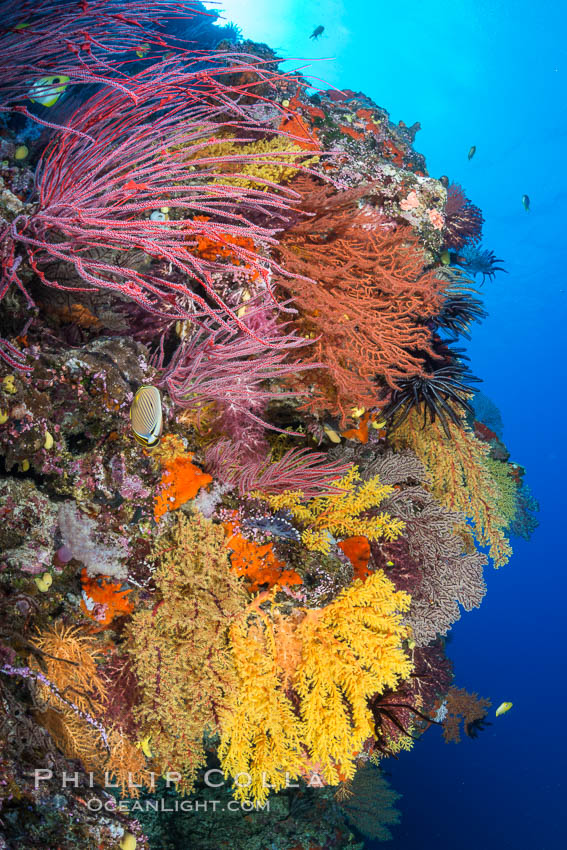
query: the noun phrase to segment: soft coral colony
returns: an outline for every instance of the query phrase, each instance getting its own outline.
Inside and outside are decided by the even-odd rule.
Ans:
[[[33,789],[23,769],[80,760],[103,801],[105,773],[130,798],[153,790],[156,777],[174,774],[183,793],[201,786],[203,768],[219,765],[237,799],[263,803],[270,794],[285,795],[291,781],[307,795],[315,784],[344,798],[358,787],[355,775],[405,748],[443,714],[452,678],[442,640],[463,610],[479,606],[485,593],[484,567],[509,561],[511,532],[534,530],[536,504],[478,398],[460,341],[486,315],[465,259],[478,249],[484,219],[460,186],[430,177],[413,143],[418,126],[396,125],[366,96],[333,89],[309,95],[301,75],[280,72],[276,56],[266,46],[224,41],[215,50],[196,51],[167,34],[171,18],[203,41],[209,25],[200,4],[128,4],[100,3],[12,4],[3,34],[10,57],[0,91],[3,124],[0,246],[2,265],[0,336],[1,568],[0,729],[10,808],[56,798],[55,784]],[[134,441],[128,412],[142,384],[160,388],[165,437],[154,450]],[[81,787],[68,791],[65,813],[52,803],[53,825],[91,837],[92,823],[78,814],[89,779],[84,773]],[[139,824],[117,812],[97,824],[97,847],[131,834],[144,846]],[[309,833],[318,846],[341,847],[349,828],[332,818]],[[300,815],[285,847],[297,845]]]

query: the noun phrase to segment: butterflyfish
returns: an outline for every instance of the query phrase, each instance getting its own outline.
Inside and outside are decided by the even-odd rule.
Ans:
[[[130,419],[135,439],[146,448],[152,448],[158,445],[162,432],[162,410],[161,395],[158,389],[152,386],[142,386],[135,394],[130,410]]]
[[[59,99],[65,90],[70,79],[68,76],[58,75],[41,78],[34,83],[29,92],[29,96],[32,101],[47,107],[53,106]]]

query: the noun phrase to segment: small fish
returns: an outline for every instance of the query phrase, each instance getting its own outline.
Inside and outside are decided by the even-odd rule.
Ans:
[[[311,39],[317,40],[322,34],[325,28],[324,26],[320,25],[319,25],[310,36]]]
[[[495,713],[497,718],[498,717],[508,712],[512,708],[513,704],[512,702],[502,702],[497,708]]]
[[[522,197],[522,203],[524,208],[526,212],[530,212],[530,199],[528,195],[524,194]]]
[[[150,50],[150,45],[146,43],[139,45],[135,52],[137,56],[141,59],[143,59],[147,54]]]
[[[67,87],[70,78],[62,75],[42,77],[34,83],[29,92],[28,95],[32,102],[41,104],[42,106],[51,107],[57,102]]]
[[[153,756],[150,746],[151,735],[149,735],[137,742],[136,746],[141,749],[144,754],[147,758],[152,758]]]
[[[468,155],[468,160],[470,161],[474,156],[476,152],[476,146],[473,145],[469,150]]]
[[[162,432],[162,407],[160,391],[154,386],[142,386],[135,394],[130,410],[130,419],[135,439],[146,448],[153,448],[158,445]]]

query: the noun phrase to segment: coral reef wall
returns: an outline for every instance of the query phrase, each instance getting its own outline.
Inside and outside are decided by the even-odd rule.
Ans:
[[[2,3],[0,95],[0,712],[0,847],[121,848],[174,846],[258,848],[357,847],[363,835],[387,839],[400,814],[379,766],[447,716],[446,740],[480,731],[489,703],[482,699],[466,710],[467,693],[454,688],[443,639],[462,613],[480,605],[486,591],[484,571],[509,562],[511,533],[530,536],[537,504],[502,442],[498,410],[477,392],[462,344],[485,314],[474,275],[494,278],[499,260],[480,246],[483,216],[461,187],[430,175],[414,144],[419,125],[392,124],[386,111],[359,92],[322,88],[313,94],[299,73],[282,71],[272,49],[242,40],[236,27],[217,25],[201,4],[76,2]],[[209,805],[205,820],[180,805],[196,798]],[[229,817],[215,811],[212,794],[236,805]],[[164,799],[175,813],[163,817]]]

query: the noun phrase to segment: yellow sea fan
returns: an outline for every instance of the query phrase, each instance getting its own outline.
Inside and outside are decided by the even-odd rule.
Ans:
[[[392,442],[397,449],[407,447],[411,448],[423,463],[429,475],[429,480],[425,485],[442,504],[453,510],[460,511],[472,524],[475,538],[481,546],[488,546],[495,568],[505,564],[510,558],[512,550],[505,533],[509,520],[509,497],[499,485],[500,477],[489,457],[490,447],[478,439],[464,421],[459,427],[449,421],[450,440],[438,421],[423,427],[423,411],[416,408],[392,434]]]

